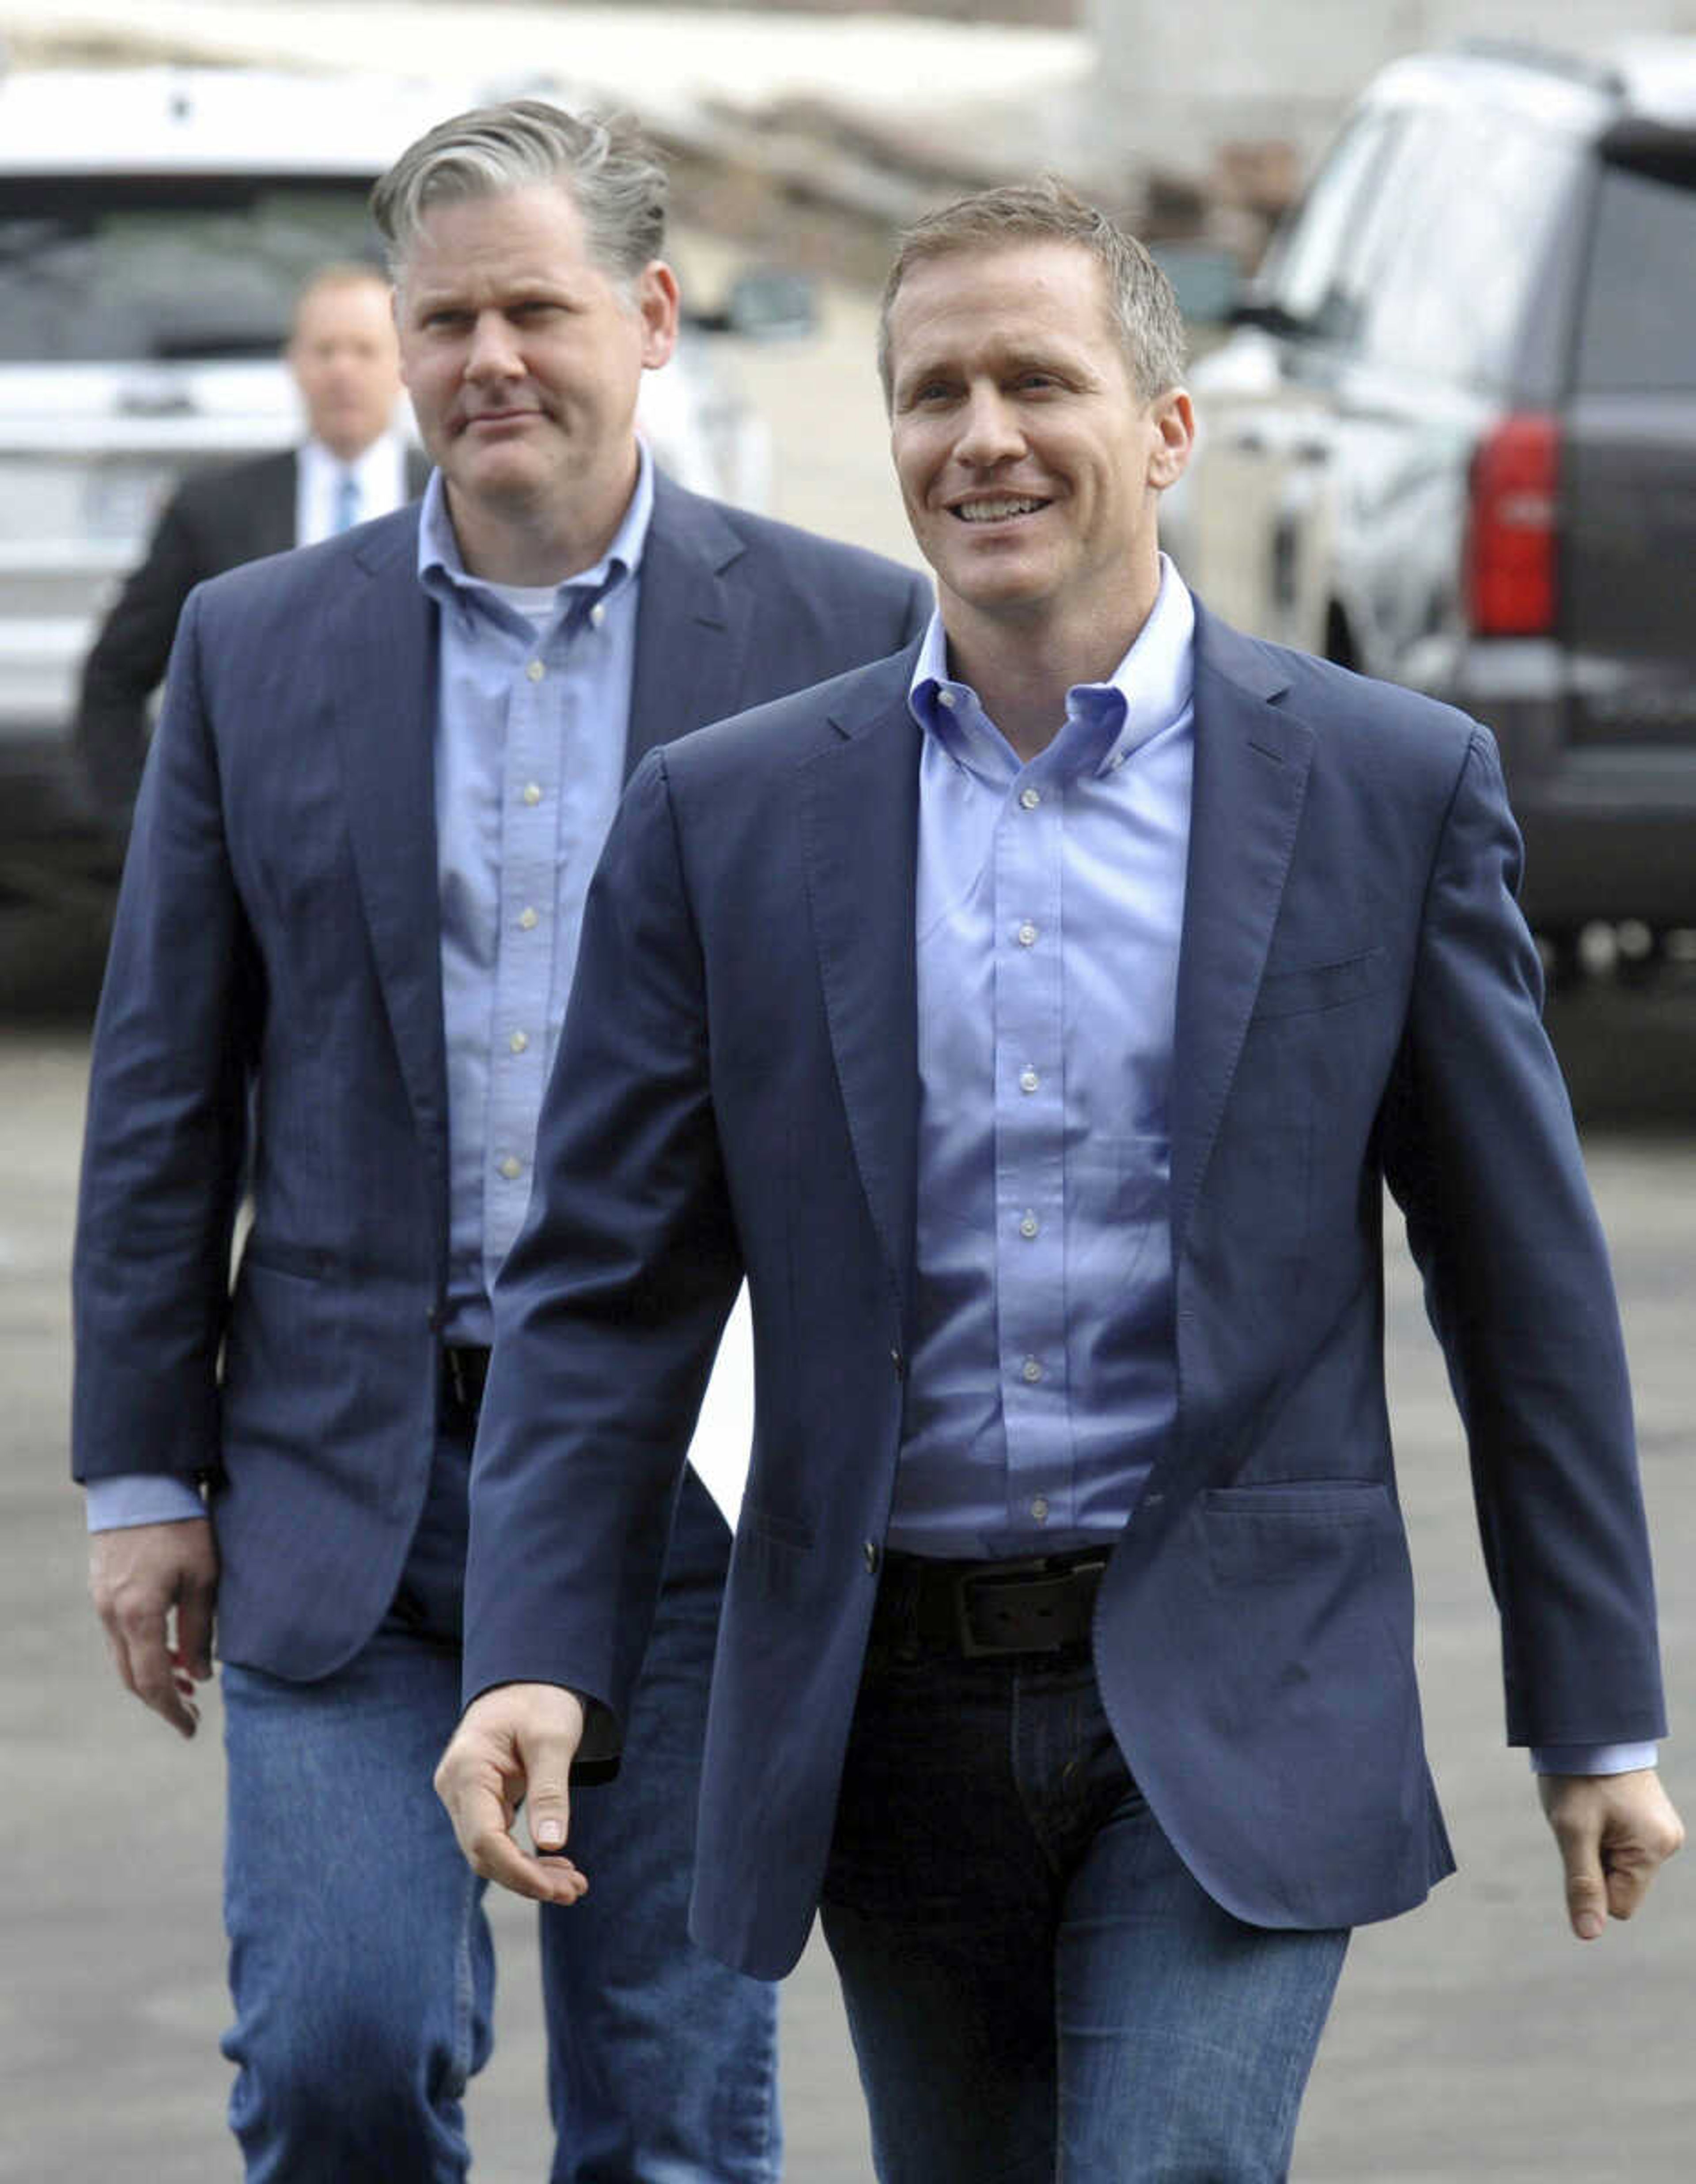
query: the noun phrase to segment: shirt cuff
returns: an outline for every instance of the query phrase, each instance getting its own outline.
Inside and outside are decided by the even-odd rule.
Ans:
[[[120,1474],[88,1482],[86,1487],[86,1524],[90,1533],[203,1518],[208,1513],[199,1492],[188,1480],[172,1474]]]
[[[1576,1745],[1532,1747],[1530,1757],[1533,1773],[1569,1775],[1584,1774],[1602,1775],[1657,1767],[1658,1745],[1651,1742],[1630,1744]]]

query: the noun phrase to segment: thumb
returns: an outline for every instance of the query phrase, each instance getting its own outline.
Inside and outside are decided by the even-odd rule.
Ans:
[[[567,1726],[534,1730],[525,1741],[523,1753],[528,1825],[533,1846],[539,1855],[558,1854],[564,1849],[570,1826],[569,1770],[579,1739]],[[578,1713],[575,1698],[570,1709]]]
[[[1570,1923],[1576,1936],[1587,1942],[1599,1937],[1604,1930],[1608,1904],[1607,1889],[1600,1859],[1599,1836],[1588,1830],[1563,1837],[1560,1845],[1565,1874],[1565,1896]]]
[[[532,1842],[538,1855],[548,1855],[563,1851],[569,1834],[570,1814],[569,1799],[563,1775],[557,1780],[532,1777],[527,1802],[528,1819]]]

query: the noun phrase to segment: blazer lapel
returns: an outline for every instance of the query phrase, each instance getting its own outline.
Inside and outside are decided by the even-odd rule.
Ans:
[[[740,710],[737,686],[744,604],[724,574],[744,549],[711,504],[686,492],[656,471],[654,508],[642,554],[635,655],[626,755],[626,777],[652,747]]]
[[[915,934],[919,733],[904,701],[914,655],[911,650],[869,678],[854,719],[835,718],[842,740],[809,760],[804,769],[804,859],[830,1039],[859,1173],[904,1318],[910,1299],[914,1256],[918,1102]]]
[[[1282,898],[1305,791],[1312,744],[1311,732],[1273,703],[1287,684],[1266,653],[1206,615],[1197,604],[1194,777],[1172,1070],[1171,1232],[1174,1264],[1180,1262],[1188,1218],[1206,1168],[1246,1030]]]
[[[420,1135],[446,1184],[446,1068],[440,962],[440,916],[435,813],[436,611],[416,580],[417,515],[415,510],[394,520],[360,548],[338,614],[323,635],[326,655],[336,661],[332,695],[355,865],[386,1009]]]

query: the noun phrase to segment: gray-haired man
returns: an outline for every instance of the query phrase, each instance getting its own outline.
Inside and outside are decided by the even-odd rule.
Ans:
[[[677,284],[663,260],[664,176],[630,133],[524,101],[449,120],[404,154],[374,198],[393,257],[403,368],[437,474],[418,509],[216,581],[190,599],[141,798],[94,1058],[77,1264],[76,1472],[90,1486],[93,1589],[124,1682],[184,1735],[193,1734],[192,1680],[209,1675],[215,1598],[228,1746],[234,2124],[253,2178],[459,2178],[468,2164],[459,2095],[489,2049],[492,1957],[480,1898],[430,1790],[431,1765],[457,1718],[466,1476],[489,1335],[487,1289],[526,1207],[535,1117],[570,986],[584,892],[626,772],[656,742],[897,648],[923,624],[926,593],[907,571],[685,493],[653,471],[631,425],[642,373],[667,361],[677,328]],[[620,1781],[585,1797],[582,1824],[600,1835],[594,1909],[543,1920],[557,2180],[767,2180],[777,2172],[771,1992],[700,1956],[684,1931],[706,1687],[729,1540],[692,1480],[672,1510],[666,1582]],[[251,1178],[255,1219],[231,1295],[227,1247],[242,1178]]]

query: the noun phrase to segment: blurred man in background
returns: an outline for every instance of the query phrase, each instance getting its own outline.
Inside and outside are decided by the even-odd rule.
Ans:
[[[149,703],[162,681],[183,604],[196,584],[245,562],[319,540],[402,506],[423,490],[428,460],[404,441],[395,420],[402,386],[388,283],[376,267],[350,263],[325,266],[305,284],[297,301],[285,358],[300,394],[308,435],[297,448],[198,472],[180,486],[164,507],[144,560],[125,581],[85,666],[75,736],[85,788],[101,820],[126,832],[147,749]]]
[[[460,2179],[469,2162],[460,2095],[489,2052],[493,1970],[490,1930],[429,1778],[457,1715],[468,1471],[490,1340],[489,1287],[528,1202],[535,1120],[571,985],[584,894],[627,771],[659,741],[898,648],[924,625],[929,588],[912,571],[682,491],[659,471],[633,429],[639,385],[672,354],[679,294],[664,248],[665,176],[634,132],[524,100],[445,122],[401,157],[373,199],[393,262],[403,371],[435,471],[422,505],[204,586],[189,601],[140,799],[94,1045],[76,1261],[75,1469],[89,1487],[92,1590],[124,1684],[185,1736],[219,1631],[228,1765],[225,1907],[234,2002],[232,2120],[254,2180]],[[664,1586],[637,1605],[648,1662],[619,1781],[585,1798],[583,1825],[599,1837],[593,1906],[542,1922],[557,2184],[770,2184],[779,2168],[773,1992],[698,1952],[686,1932],[707,1691],[730,1545],[726,1524],[692,1474],[658,1519]],[[229,1240],[244,1177],[253,1217],[231,1297]]]

